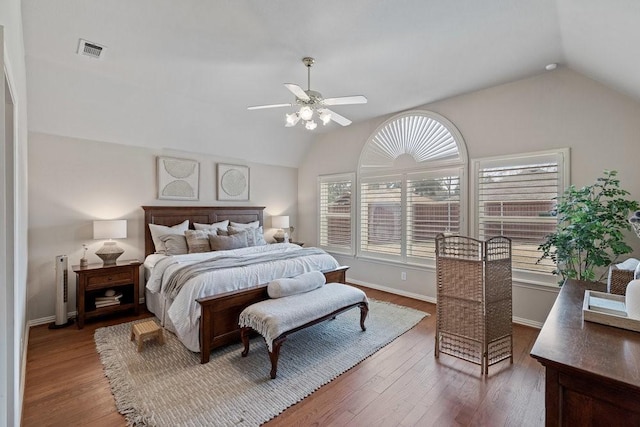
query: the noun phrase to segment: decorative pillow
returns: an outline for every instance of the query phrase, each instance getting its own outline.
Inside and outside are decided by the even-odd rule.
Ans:
[[[211,224],[206,224],[194,223],[194,226],[195,230],[209,230],[226,229],[226,228],[229,224],[229,220],[225,220],[223,221]]]
[[[322,272],[314,271],[295,276],[297,277],[279,279],[269,282],[267,286],[268,294],[270,298],[280,298],[288,296],[311,291],[321,287],[326,283],[326,278]]]
[[[153,224],[149,224],[149,227],[154,245],[156,253],[166,253],[166,248],[164,244],[160,238],[160,236],[171,234],[183,235],[188,228],[189,224],[189,220],[185,220],[185,221],[179,224],[170,227],[161,225]]]
[[[234,227],[241,228],[258,228],[260,224],[259,221],[255,221],[248,223],[237,223],[232,221],[229,225]]]
[[[212,251],[227,250],[236,249],[241,248],[248,247],[247,237],[247,233],[237,233],[239,234],[227,236],[210,234],[209,237],[209,241]]]
[[[267,244],[263,233],[263,227],[261,226],[257,228],[243,228],[239,227],[229,226],[227,229],[227,235],[232,235],[244,232],[248,235],[247,236],[248,246],[259,246]],[[218,234],[219,235],[221,234],[219,229]]]
[[[167,234],[159,237],[165,247],[165,255],[177,255],[186,254],[190,251],[188,251],[187,241],[184,235],[172,234]]]
[[[259,226],[258,228],[254,229],[255,239],[254,241],[256,246],[268,245],[264,237],[263,227]]]
[[[209,236],[210,234],[208,230],[187,230],[185,233],[186,239],[186,243],[188,247],[188,253],[195,253],[210,252],[211,248],[209,242]]]

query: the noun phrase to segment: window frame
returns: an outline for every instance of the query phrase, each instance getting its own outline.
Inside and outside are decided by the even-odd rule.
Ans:
[[[357,218],[356,214],[357,184],[355,171],[344,173],[319,175],[317,179],[317,190],[318,194],[317,203],[318,221],[317,226],[318,246],[328,252],[353,256],[356,252],[356,222]],[[350,210],[348,215],[350,222],[350,242],[348,247],[327,245],[323,245],[323,221],[325,217],[323,207],[322,188],[324,184],[343,182],[347,182],[351,182]],[[327,234],[326,239],[329,240]]]
[[[412,110],[394,116],[382,123],[369,137],[361,152],[357,173],[358,184],[357,188],[356,223],[357,229],[356,254],[359,258],[425,266],[435,266],[435,257],[423,257],[407,256],[407,225],[408,217],[407,194],[407,176],[426,175],[434,177],[441,177],[446,176],[445,172],[454,170],[459,178],[459,214],[460,218],[459,233],[464,235],[469,231],[467,223],[469,200],[467,171],[468,167],[468,157],[465,143],[463,137],[454,124],[444,117],[434,112],[423,110]],[[457,152],[456,156],[449,156],[444,158],[438,157],[408,164],[401,161],[398,165],[393,161],[379,165],[366,164],[376,139],[386,127],[394,122],[400,123],[410,116],[420,116],[435,121],[449,133],[455,145]],[[362,184],[372,181],[390,179],[390,177],[401,177],[401,235],[400,250],[398,255],[383,254],[362,249],[362,241],[364,233],[362,217]],[[408,149],[414,147],[405,147],[405,151],[396,156],[395,160],[408,153]]]
[[[487,168],[498,167],[526,167],[526,165],[539,163],[547,159],[554,159],[557,164],[557,197],[561,196],[566,188],[570,185],[570,148],[564,148],[524,153],[519,153],[472,159],[471,162],[470,209],[472,213],[471,235],[479,239],[481,226],[479,172]],[[514,264],[512,268],[513,272],[524,280],[529,280],[539,284],[543,276],[545,278],[544,283],[552,283],[549,279],[555,277],[549,272],[523,268]],[[539,221],[536,221],[535,217],[527,218],[528,222],[548,222],[548,217],[541,217]]]

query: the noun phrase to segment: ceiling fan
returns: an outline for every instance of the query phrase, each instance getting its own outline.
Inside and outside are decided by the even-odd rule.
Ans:
[[[290,83],[283,84],[288,90],[294,94],[296,98],[294,103],[288,103],[261,105],[248,107],[249,110],[253,110],[296,106],[300,106],[299,110],[290,114],[286,114],[286,127],[293,127],[302,119],[306,129],[313,130],[318,126],[314,119],[314,112],[325,126],[332,120],[343,126],[349,126],[352,121],[327,108],[327,106],[358,104],[363,104],[367,103],[367,98],[361,95],[327,98],[323,98],[321,93],[310,89],[310,71],[316,59],[310,57],[303,57],[302,62],[307,67],[308,77],[308,86],[307,90],[303,90],[300,86]]]

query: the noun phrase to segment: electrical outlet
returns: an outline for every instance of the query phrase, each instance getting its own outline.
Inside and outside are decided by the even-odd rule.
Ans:
[[[405,281],[407,277],[406,274],[406,272],[401,272],[401,280]]]

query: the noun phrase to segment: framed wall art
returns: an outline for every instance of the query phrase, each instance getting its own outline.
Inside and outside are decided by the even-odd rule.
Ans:
[[[187,201],[199,200],[199,162],[194,160],[165,157],[158,157],[157,172],[158,170],[158,199],[175,200],[189,200]]]
[[[224,164],[219,163],[217,166],[217,200],[249,200],[249,186],[250,182],[249,178],[249,167],[247,166]]]

